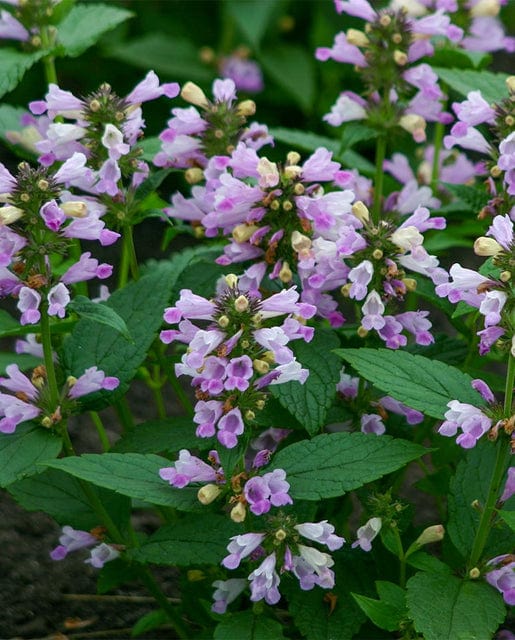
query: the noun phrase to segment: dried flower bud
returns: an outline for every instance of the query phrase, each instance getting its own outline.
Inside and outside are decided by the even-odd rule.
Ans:
[[[484,237],[478,237],[474,243],[474,253],[479,256],[493,256],[497,254],[502,251],[502,247],[494,238]]]
[[[283,283],[287,283],[291,282],[293,275],[288,263],[288,262],[284,261],[280,271],[279,272],[279,278]]]
[[[238,502],[233,508],[230,513],[230,518],[235,522],[240,523],[244,521],[246,517],[246,509],[244,503]]]
[[[259,227],[255,225],[247,224],[239,224],[232,230],[232,236],[236,243],[242,243],[247,242]]]

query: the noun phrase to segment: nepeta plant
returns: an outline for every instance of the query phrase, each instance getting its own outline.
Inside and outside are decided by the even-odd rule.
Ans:
[[[77,551],[115,587],[138,576],[155,599],[158,610],[136,623],[135,636],[166,622],[180,638],[422,638],[510,638],[506,606],[515,604],[513,432],[515,363],[514,231],[515,211],[515,78],[487,70],[491,51],[513,52],[513,39],[504,34],[500,1],[337,1],[326,9],[342,30],[318,45],[307,65],[331,66],[331,106],[314,121],[312,106],[293,78],[306,50],[285,49],[272,66],[264,45],[280,2],[254,3],[255,24],[241,2],[228,4],[222,19],[237,25],[255,47],[256,62],[226,34],[225,51],[202,50],[202,59],[221,73],[215,78],[193,64],[194,80],[161,83],[153,69],[124,97],[102,78],[95,89],[69,90],[55,70],[58,57],[79,55],[131,14],[121,7],[38,0],[8,0],[0,15],[0,37],[10,41],[0,54],[1,92],[11,91],[30,66],[42,63],[48,88],[22,109],[0,106],[1,137],[24,161],[0,163],[0,293],[9,305],[0,317],[0,336],[18,338],[0,383],[0,481],[22,506],[48,512],[63,528],[50,557],[66,569],[67,555]],[[259,105],[264,82],[284,81],[314,130],[267,126],[253,120]],[[167,257],[139,264],[136,229],[151,218],[159,219]],[[77,454],[74,415],[88,413],[102,450]],[[149,421],[136,423],[126,400],[135,377],[147,384]],[[172,565],[181,573],[178,605],[153,576],[152,565]],[[172,115],[147,138],[142,104],[159,100]],[[161,524],[151,533],[135,530],[130,517],[136,507],[156,514]],[[100,410],[115,407],[117,441],[108,438]],[[94,258],[95,244],[111,248],[115,267]],[[109,281],[99,291],[95,279]]]

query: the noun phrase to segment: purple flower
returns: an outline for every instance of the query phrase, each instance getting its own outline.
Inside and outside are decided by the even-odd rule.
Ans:
[[[301,555],[292,557],[293,571],[294,575],[298,578],[301,589],[306,590],[310,590],[316,585],[326,589],[334,587],[335,580],[334,573],[330,567],[334,566],[334,561],[329,554],[321,552],[314,548],[299,544],[298,549]]]
[[[235,408],[223,415],[218,422],[217,427],[218,427],[217,438],[226,448],[234,448],[237,444],[237,437],[243,433],[244,429],[244,421],[243,423],[241,412],[239,408]]]
[[[227,548],[230,554],[222,560],[222,565],[229,569],[236,569],[240,564],[241,560],[253,553],[261,544],[266,534],[251,533],[231,537],[230,542]]]
[[[91,550],[90,557],[84,561],[86,564],[90,564],[94,567],[98,569],[103,568],[104,564],[119,557],[120,553],[119,550],[110,545],[105,543],[101,543],[101,544],[95,547]]]
[[[268,512],[272,506],[283,506],[287,504],[292,504],[292,500],[288,493],[290,486],[286,479],[286,472],[280,468],[273,471],[262,476],[255,476],[251,478],[245,483],[244,492],[245,497],[250,506],[250,510],[257,515],[261,515]]]
[[[222,614],[226,612],[227,606],[237,598],[247,586],[247,579],[230,579],[225,581],[217,580],[211,585],[216,588],[216,589],[213,595],[214,602],[211,608],[214,613]]]
[[[372,547],[371,543],[379,533],[382,526],[382,518],[374,517],[367,521],[362,527],[358,528],[357,535],[357,540],[351,545],[353,549],[358,546],[364,551],[369,552]]]
[[[51,288],[47,295],[48,305],[48,314],[51,316],[57,316],[62,319],[66,313],[65,309],[70,301],[70,294],[65,285],[61,281],[58,284]]]
[[[266,603],[272,605],[280,601],[281,596],[278,589],[280,579],[275,569],[276,561],[276,554],[272,553],[264,559],[260,566],[249,575],[251,594],[250,600],[254,602],[264,599]]]
[[[67,525],[62,527],[62,533],[59,539],[59,546],[58,546],[50,552],[50,557],[54,560],[63,560],[69,553],[81,548],[90,547],[98,543],[98,538],[88,532],[74,529],[70,526]]]
[[[504,489],[500,499],[501,502],[505,502],[511,498],[511,496],[515,494],[515,467],[510,467],[507,473],[507,477]]]
[[[315,523],[308,522],[296,525],[294,527],[299,533],[299,534],[308,539],[325,545],[332,551],[336,550],[342,547],[345,542],[344,538],[334,534],[335,529],[333,525],[329,524],[327,520]]]
[[[79,378],[69,380],[70,388],[68,396],[75,399],[102,389],[109,391],[116,389],[119,385],[119,378],[106,376],[104,372],[94,366],[85,370],[85,372]]]
[[[452,437],[456,435],[459,429],[463,432],[456,438],[456,443],[464,448],[473,448],[476,444],[477,440],[491,429],[492,425],[491,419],[484,414],[480,409],[469,404],[453,400],[448,403],[449,410],[445,414],[446,419],[437,431],[442,435]]]
[[[486,565],[494,567],[485,574],[486,581],[501,592],[506,603],[510,606],[515,606],[515,557],[511,555],[505,554],[494,558],[488,561]]]
[[[219,481],[223,475],[223,471],[215,469],[201,460],[197,456],[192,456],[188,450],[182,449],[179,453],[179,458],[175,462],[173,467],[160,468],[159,474],[162,479],[169,481],[171,485],[177,488],[182,488],[193,482],[212,482]]]
[[[36,324],[39,320],[41,316],[39,311],[39,307],[41,300],[41,295],[35,290],[24,286],[20,289],[17,307],[22,313],[20,320],[21,325],[32,324]]]

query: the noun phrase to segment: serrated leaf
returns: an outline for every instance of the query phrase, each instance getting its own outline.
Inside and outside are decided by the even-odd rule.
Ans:
[[[515,531],[515,511],[499,510],[498,514],[510,528],[513,531]]]
[[[489,103],[498,102],[507,97],[508,93],[506,82],[508,75],[504,73],[495,73],[483,70],[480,71],[468,69],[450,69],[438,67],[433,67],[433,71],[453,90],[466,97],[469,92],[473,91],[480,90],[483,98]]]
[[[195,434],[196,427],[191,418],[179,417],[145,422],[137,425],[136,429],[127,433],[112,447],[111,452],[123,453],[135,451],[142,453],[177,452],[181,449],[193,449],[206,450],[212,448],[215,442],[215,438],[198,438]]]
[[[79,316],[86,318],[96,323],[102,324],[112,328],[130,342],[134,343],[124,320],[111,308],[102,302],[93,302],[85,296],[78,295],[69,303],[68,308],[75,312]]]
[[[177,489],[171,486],[159,477],[159,469],[171,466],[171,462],[165,458],[156,455],[133,453],[120,454],[116,453],[106,453],[104,454],[85,454],[81,456],[66,458],[45,462],[45,466],[63,471],[73,476],[87,481],[97,486],[107,488],[123,495],[157,505],[173,507],[185,511],[201,511],[202,507],[197,498],[198,489],[187,487],[183,489]]]
[[[470,554],[479,522],[480,514],[471,504],[475,501],[484,506],[486,500],[496,459],[496,445],[488,440],[480,440],[473,449],[467,451],[464,459],[457,465],[455,476],[451,479],[448,500],[448,512],[449,516],[447,531],[454,545],[465,558]],[[493,557],[503,552],[510,544],[511,533],[507,527],[491,528],[485,551],[486,557]],[[515,497],[505,504],[511,504],[515,503]]]
[[[48,469],[43,472],[21,480],[10,485],[8,489],[15,500],[28,511],[43,511],[51,516],[59,523],[63,525],[69,524],[78,529],[88,530],[100,524],[97,513],[93,509],[78,480],[61,471],[53,469]],[[104,489],[94,487],[93,491],[97,492],[102,502],[109,512],[114,521],[120,526],[127,523],[130,511],[130,500],[126,497]]]
[[[201,64],[198,54],[198,48],[188,39],[157,32],[148,34],[141,37],[107,49],[106,55],[145,70],[152,69],[173,79],[182,78],[201,83],[207,83],[214,79],[215,75],[212,70]],[[146,156],[144,160],[150,160]]]
[[[121,385],[113,392],[98,392],[83,400],[83,404],[91,408],[99,409],[111,403],[126,391],[130,381],[143,361],[162,324],[163,311],[168,304],[175,283],[184,269],[201,255],[203,251],[190,249],[177,254],[169,261],[155,262],[143,277],[112,294],[105,304],[123,319],[132,338],[131,342],[110,326],[100,325],[88,318],[81,319],[75,326],[71,334],[64,343],[62,362],[67,375],[78,377],[89,367],[96,366],[108,375],[117,376]]]
[[[246,0],[246,2],[241,2],[237,0],[229,0],[225,5],[229,14],[234,20],[241,31],[253,47],[258,48],[273,14],[278,9],[278,3],[273,1],[265,2],[261,0]]]
[[[407,582],[407,601],[410,617],[414,620],[415,629],[424,636],[425,640],[481,640],[491,638],[504,618],[506,611],[500,594],[484,582],[463,580],[453,576],[419,572]]]
[[[361,349],[339,349],[334,352],[351,364],[360,375],[380,389],[408,406],[435,418],[442,419],[448,409],[447,405],[452,399],[482,407],[485,403],[481,396],[471,386],[472,378],[458,369],[436,360],[431,360],[419,355],[413,355],[407,352],[384,349],[359,348]]]
[[[485,189],[478,188],[460,184],[442,183],[443,186],[455,196],[464,202],[467,206],[468,210],[472,209],[473,211],[478,213],[487,204],[490,199],[490,197]]]
[[[374,140],[378,135],[378,131],[372,128],[362,124],[354,122],[346,124],[343,130],[340,141],[340,154],[344,151],[365,140]]]
[[[241,533],[241,528],[229,518],[210,513],[208,526],[201,526],[199,516],[187,516],[171,525],[166,525],[162,527],[146,540],[139,548],[134,551],[133,556],[138,561],[177,566],[187,566],[193,564],[208,564],[217,565],[227,553],[227,547],[230,537]]]
[[[7,132],[12,131],[18,131],[22,129],[22,126],[20,121],[22,116],[28,112],[25,108],[12,106],[7,104],[0,105],[0,137],[5,141],[7,141]]]
[[[299,341],[294,344],[293,348],[298,361],[309,370],[309,375],[306,381],[302,384],[297,381],[274,385],[270,387],[272,395],[303,425],[310,435],[314,435],[324,426],[327,412],[336,394],[336,385],[340,379],[341,362],[332,352],[339,344],[337,337],[332,333],[322,330],[318,330],[310,343]]]
[[[22,53],[13,49],[2,47],[0,57],[0,97],[14,89],[21,81],[26,71],[32,67],[35,63],[45,55],[46,51],[41,51],[29,53]]]
[[[315,68],[313,59],[302,46],[294,44],[278,45],[274,47],[268,47],[260,54],[259,59],[266,73],[277,82],[284,91],[292,96],[303,111],[308,112],[312,109],[315,93]]]
[[[214,640],[255,640],[281,640],[285,638],[282,627],[280,623],[270,618],[262,616],[255,616],[251,610],[248,610],[225,616],[224,620],[218,624],[214,631]]]
[[[23,423],[18,426],[13,434],[0,434],[0,458],[3,462],[0,466],[0,486],[5,487],[23,477],[39,472],[37,465],[40,461],[55,457],[60,453],[62,445],[61,439],[52,432],[31,423]]]
[[[317,134],[300,130],[281,127],[275,127],[270,129],[271,135],[278,141],[299,149],[306,151],[313,152],[320,147],[324,147],[333,153],[334,159],[342,162],[347,166],[355,168],[361,173],[365,175],[373,175],[375,170],[374,165],[361,155],[351,150],[348,150],[340,154],[340,144],[337,140]]]
[[[169,621],[169,616],[164,610],[158,609],[147,613],[137,620],[133,626],[131,632],[131,637],[136,637],[142,634],[157,628]]]
[[[444,46],[435,48],[434,54],[431,57],[431,66],[450,68],[471,69],[481,69],[489,65],[492,59],[491,54],[480,51],[469,51],[465,49],[459,49],[455,47]]]
[[[373,434],[353,433],[320,434],[311,440],[303,440],[284,448],[273,457],[271,467],[284,469],[290,486],[290,494],[294,499],[315,500],[339,496],[396,470],[427,453],[425,447],[400,439],[394,439],[389,436],[377,436]]]
[[[81,4],[73,7],[60,24],[58,28],[58,50],[63,56],[76,57],[95,44],[103,35],[134,15],[131,11],[116,6],[103,4]]]
[[[17,364],[21,371],[25,371],[42,363],[42,359],[28,354],[6,353],[0,353],[0,375],[5,375],[6,367],[12,364]]]

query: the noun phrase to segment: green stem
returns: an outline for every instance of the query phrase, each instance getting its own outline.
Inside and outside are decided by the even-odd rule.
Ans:
[[[139,268],[135,249],[133,233],[133,228],[130,224],[123,227],[122,234],[122,253],[120,266],[119,283],[119,289],[126,285],[130,274],[135,281],[139,278]]]
[[[383,184],[384,180],[384,172],[383,165],[386,153],[386,136],[383,134],[378,136],[376,144],[375,163],[374,197],[372,216],[373,223],[377,225],[380,221],[382,208]]]
[[[43,64],[45,73],[45,77],[47,84],[58,84],[57,80],[57,76],[55,64],[55,60],[54,56],[50,55],[46,55],[43,59]],[[48,28],[49,27],[45,26],[40,29],[41,42],[43,49],[50,49],[52,45],[51,39]]]
[[[122,425],[127,432],[134,430],[135,426],[133,416],[128,406],[126,398],[122,397],[113,405],[116,411]]]
[[[155,402],[158,416],[160,419],[164,419],[166,416],[166,411],[162,391],[162,386],[160,378],[161,374],[159,365],[154,365],[153,367],[154,377],[152,387]]]
[[[432,167],[431,183],[431,187],[434,193],[436,193],[439,177],[440,153],[441,153],[444,134],[445,132],[445,127],[443,123],[438,122],[435,124],[434,137],[434,151]]]
[[[507,463],[510,453],[510,448],[508,443],[503,437],[502,431],[496,444],[497,449],[496,458],[492,474],[488,493],[474,541],[468,565],[468,570],[475,568],[479,562],[490,532],[496,504],[505,475]],[[504,411],[504,417],[507,418],[511,417],[513,396],[513,386],[515,378],[515,358],[510,354],[508,363],[508,367],[505,390]]]
[[[399,568],[399,585],[404,589],[406,582],[406,555],[403,549],[402,541],[398,530],[396,526],[393,529],[397,543],[398,549],[398,557],[400,565]]]
[[[178,637],[186,639],[191,637],[185,624],[181,618],[177,609],[172,606],[152,575],[147,567],[142,567],[138,569],[140,578],[145,585],[147,589],[152,595],[160,606],[166,613],[175,629]]]
[[[41,333],[41,337],[47,380],[50,396],[51,407],[55,410],[59,403],[59,394],[53,357],[53,351],[47,302],[46,302],[41,305],[41,316],[40,321]]]
[[[96,428],[102,447],[103,452],[106,452],[110,450],[110,443],[102,421],[98,413],[94,411],[89,412],[90,417]]]

